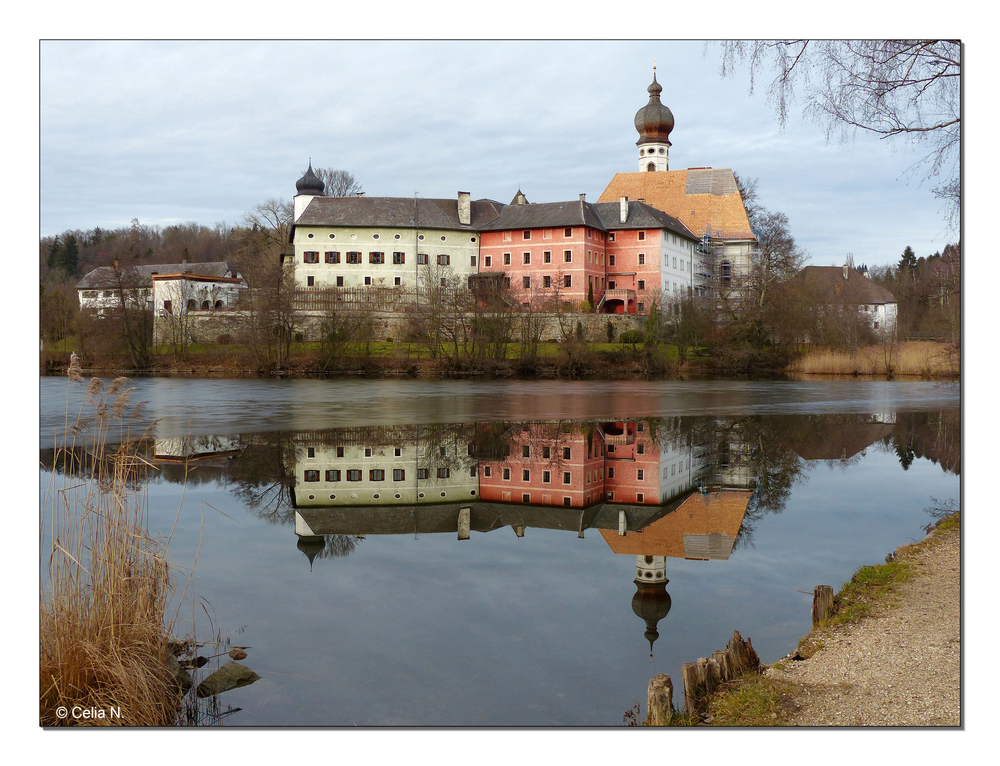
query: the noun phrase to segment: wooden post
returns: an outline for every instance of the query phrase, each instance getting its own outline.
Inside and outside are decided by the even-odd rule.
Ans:
[[[665,673],[652,677],[648,687],[648,723],[652,726],[664,726],[670,724],[673,714],[672,700],[673,688],[671,677]]]
[[[823,585],[815,586],[814,593],[814,597],[812,609],[812,625],[815,627],[829,619],[833,615],[834,599],[833,590],[831,586]]]
[[[744,641],[738,631],[734,631],[733,635],[725,649],[714,652],[712,658],[700,658],[697,662],[684,664],[681,669],[685,706],[688,715],[695,716],[704,712],[707,699],[718,687],[723,682],[732,679],[744,673],[758,670],[760,665],[759,658],[749,640]]]

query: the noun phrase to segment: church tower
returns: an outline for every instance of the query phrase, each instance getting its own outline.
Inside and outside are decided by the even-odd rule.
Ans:
[[[653,81],[647,89],[650,96],[648,103],[636,112],[634,124],[639,134],[637,145],[639,149],[639,172],[669,170],[669,149],[671,145],[669,135],[674,126],[674,119],[671,111],[659,101],[662,87],[657,83],[654,64]]]
[[[296,183],[296,194],[293,200],[294,205],[293,216],[293,221],[297,221],[305,209],[315,196],[324,196],[325,186],[324,182],[315,174],[311,166],[311,160],[310,158],[308,170]]]

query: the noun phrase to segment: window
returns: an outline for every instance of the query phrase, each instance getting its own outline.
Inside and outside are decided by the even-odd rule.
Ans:
[[[526,264],[530,264],[531,260],[531,253],[529,252],[524,252],[523,255],[523,264],[528,265]]]
[[[642,469],[637,469],[637,480],[640,481],[644,480],[644,470]]]
[[[549,446],[543,446],[543,458],[546,459],[550,459],[551,457],[551,450]]]
[[[566,227],[564,230],[564,236],[567,237],[572,237],[573,230],[572,227]]]
[[[511,261],[511,254],[509,253],[504,253],[503,256],[503,264],[506,265],[510,265]]]
[[[361,264],[361,252],[347,252],[347,264]]]
[[[570,460],[571,458],[571,448],[569,447],[564,447],[562,451],[563,453],[563,459],[566,460]]]
[[[446,254],[439,254],[437,257],[437,261],[438,265],[450,265],[450,255]]]
[[[325,262],[329,264],[335,264],[340,263],[340,253],[337,251],[327,251],[325,254]]]
[[[344,448],[345,447],[340,446],[336,447],[336,457],[339,458],[343,458],[344,456]]]
[[[369,263],[374,264],[384,264],[384,252],[369,252]]]
[[[304,474],[304,480],[307,482],[318,482],[320,479],[320,470],[307,470]]]
[[[566,508],[571,506],[571,498],[567,496],[563,496],[563,504]]]
[[[528,445],[522,445],[522,457],[527,458],[531,457],[530,456],[530,446]]]
[[[644,280],[638,280],[638,289],[641,290],[645,290],[646,288],[646,281]]]
[[[547,264],[551,263],[551,251],[544,251],[543,254],[543,263]]]
[[[405,252],[393,252],[392,257],[392,263],[395,265],[401,265],[405,263]]]
[[[397,276],[395,277],[394,278],[394,285],[396,286],[400,286],[401,284],[401,277]]]
[[[502,241],[507,242],[511,241],[512,239],[512,232],[508,231],[504,231],[503,233],[502,231]]]
[[[369,480],[373,482],[380,482],[385,480],[385,469],[371,469],[369,473]]]
[[[470,267],[475,268],[477,267],[477,256],[475,255],[471,255],[470,258]]]
[[[485,466],[484,469],[484,477],[489,478],[490,478],[492,474],[492,470],[491,466]]]
[[[428,254],[417,254],[417,265],[428,265]]]
[[[525,503],[530,503],[530,494],[528,493],[523,493],[522,496],[522,502]]]
[[[485,257],[485,267],[487,268],[491,268],[492,266],[492,256],[488,255],[486,256]]]
[[[564,253],[564,262],[568,262],[566,263],[572,262],[572,250],[565,250]]]
[[[563,472],[563,484],[570,484],[571,482],[571,472]]]
[[[417,468],[417,480],[425,480],[429,478],[429,469],[425,468]]]
[[[639,254],[638,255],[638,264],[640,265],[644,265],[645,263],[645,254],[641,253]]]
[[[510,481],[510,467],[504,467],[502,471],[502,480],[506,481]]]
[[[526,482],[530,481],[530,470],[528,469],[523,469],[522,472],[522,481]]]
[[[172,301],[166,299],[163,304],[163,308],[166,313],[172,313]]]
[[[550,288],[551,286],[551,276],[547,275],[543,276],[543,287],[546,288]]]
[[[365,448],[364,451],[364,455],[367,459],[368,458],[372,456],[372,449],[370,448]]]
[[[305,251],[303,254],[304,259],[304,263],[319,263],[319,251]]]
[[[612,254],[608,256],[609,258],[609,266],[615,266],[616,264],[616,255]]]
[[[638,240],[640,241],[644,241],[645,239],[645,231],[639,231],[638,234]]]
[[[543,483],[550,483],[551,478],[551,474],[550,471],[543,471],[542,478]]]
[[[636,502],[639,503],[643,503],[644,501],[644,493],[637,493],[636,498]]]
[[[341,471],[336,469],[326,470],[326,482],[337,482],[341,481]]]
[[[358,482],[362,480],[362,471],[359,469],[351,469],[346,471],[347,475],[346,479],[349,482]]]
[[[677,268],[677,258],[673,256],[672,261],[673,268]],[[683,266],[683,260],[682,262],[682,268]]]
[[[613,479],[614,477],[614,467],[609,465],[608,470],[608,479]]]
[[[342,276],[337,276],[336,279],[336,286],[339,287],[343,287],[344,285],[344,277]]]
[[[189,299],[187,303],[187,310],[192,311],[197,309],[197,302],[193,299]],[[207,304],[204,308],[208,308]]]
[[[729,285],[731,281],[732,271],[731,262],[723,260],[720,265],[720,272],[721,280],[723,285]]]
[[[307,287],[311,287],[315,286],[315,277],[313,276],[307,276]]]
[[[608,235],[608,241],[615,241],[615,233],[611,231]]]
[[[524,276],[523,279],[523,288],[526,289],[530,289],[530,276]]]
[[[365,276],[364,279],[364,283],[367,287],[372,285],[372,277],[370,276]]]
[[[568,275],[564,275],[564,285],[567,289],[572,287],[572,275],[566,274]]]
[[[530,230],[526,230],[524,231],[523,232],[523,241],[527,241],[531,239],[531,234]]]
[[[437,478],[442,479],[450,478],[450,468],[445,467],[443,468],[437,468]]]
[[[442,288],[447,287],[447,278],[443,277],[441,278],[440,279],[440,285]]]

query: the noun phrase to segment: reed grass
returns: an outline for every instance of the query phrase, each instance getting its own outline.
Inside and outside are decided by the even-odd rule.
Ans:
[[[958,378],[960,373],[960,356],[958,347],[953,344],[921,341],[912,341],[893,344],[867,346],[852,352],[823,349],[808,350],[790,366],[790,371],[803,374],[814,374],[893,377],[909,376],[925,378]]]
[[[55,463],[63,468],[60,481],[55,470],[41,504],[43,550],[40,595],[40,725],[45,726],[80,725],[168,726],[176,721],[180,694],[168,665],[170,624],[164,619],[171,593],[171,576],[164,545],[148,536],[145,491],[141,476],[149,467],[127,429],[138,419],[139,408],[131,405],[127,378],[117,378],[106,390],[97,378],[87,386],[86,404],[92,411],[85,416],[82,409],[73,423],[68,423]],[[71,363],[69,385],[82,384],[78,363],[75,372]],[[117,446],[112,446],[111,436],[118,437]]]

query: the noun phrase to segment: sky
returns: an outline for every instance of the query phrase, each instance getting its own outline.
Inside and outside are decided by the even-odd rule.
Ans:
[[[647,101],[654,63],[664,102],[675,117],[669,168],[728,167],[757,182],[760,205],[787,214],[791,231],[814,265],[841,265],[848,253],[869,266],[895,264],[907,245],[919,256],[931,255],[959,237],[947,228],[942,205],[909,169],[923,154],[860,134],[846,145],[827,140],[821,127],[800,118],[801,102],[783,130],[761,87],[751,96],[747,71],[723,79],[720,46],[699,41],[581,40],[182,41],[42,40],[39,47],[40,237],[67,231],[126,226],[134,218],[147,225],[240,223],[243,213],[269,198],[290,199],[307,165],[351,171],[369,196],[454,197],[459,190],[507,203],[520,188],[531,202],[574,200],[582,193],[595,202],[616,173],[639,170],[634,115]]]

